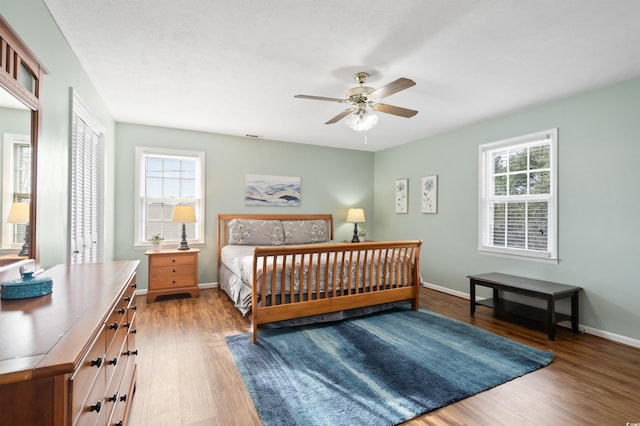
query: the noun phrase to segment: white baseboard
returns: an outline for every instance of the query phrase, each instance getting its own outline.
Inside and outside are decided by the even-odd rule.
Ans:
[[[640,348],[640,340],[621,335],[579,324],[579,330],[584,333],[596,336],[619,343],[638,348]],[[423,286],[426,288],[432,289],[440,292],[453,295],[465,299],[470,300],[470,294],[429,283],[424,282]],[[566,321],[564,322],[560,322],[558,325],[571,328],[570,322]]]
[[[214,283],[199,283],[198,286],[201,289],[205,289],[218,288],[219,286],[217,282],[212,282]]]

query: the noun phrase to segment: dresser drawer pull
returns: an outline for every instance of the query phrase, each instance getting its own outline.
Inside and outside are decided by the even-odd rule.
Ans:
[[[132,323],[128,322],[124,324],[125,329],[126,328],[130,328],[131,324]]]
[[[135,312],[137,309],[137,305],[133,305],[130,309],[134,310]]]
[[[92,360],[91,359],[90,366],[97,366],[95,367],[100,368],[102,364],[102,358],[100,357],[96,358],[98,359]]]
[[[102,405],[100,401],[99,400],[96,404],[89,407],[89,411],[91,412],[95,411],[99,413]]]
[[[111,359],[113,360],[108,360],[107,363],[109,365],[114,365],[114,367],[117,363],[117,357],[115,358]]]
[[[117,400],[117,393],[115,394],[113,394],[113,396],[107,398],[108,402],[116,402]]]
[[[130,286],[135,289],[136,287],[137,289],[137,283],[134,283]]]
[[[122,315],[124,315],[126,311],[126,309],[125,308],[121,308],[117,310],[117,314],[118,313]]]
[[[119,422],[115,423],[115,426],[123,426],[123,422],[121,421],[117,421]]]
[[[172,262],[175,263],[176,261],[176,259],[172,259]]]
[[[176,270],[174,269],[171,271],[174,273],[176,273]]]
[[[137,334],[137,329],[134,329],[129,332],[132,334]]]
[[[116,330],[117,330],[118,326],[118,324],[119,323],[115,322],[114,323],[109,325],[109,329]]]
[[[127,350],[127,351],[122,354],[128,356],[134,355],[138,355],[138,350],[132,350],[134,351]]]
[[[124,301],[128,302],[131,301],[131,296],[125,296],[124,299]]]
[[[120,399],[121,402],[126,402],[127,398],[127,395],[125,394],[121,396]]]

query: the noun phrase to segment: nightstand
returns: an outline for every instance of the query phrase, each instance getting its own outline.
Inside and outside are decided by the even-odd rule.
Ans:
[[[200,250],[192,248],[188,250],[167,249],[157,250],[147,250],[145,254],[148,256],[148,283],[147,302],[153,302],[159,296],[163,295],[184,294],[188,294],[192,297],[199,297],[198,278],[198,257]]]

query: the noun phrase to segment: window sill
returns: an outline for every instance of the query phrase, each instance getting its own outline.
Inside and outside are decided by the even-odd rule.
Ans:
[[[492,251],[488,250],[478,249],[478,253],[481,255],[491,256],[498,257],[515,260],[529,261],[532,262],[550,264],[559,264],[559,258],[551,258],[534,256],[530,256],[523,254],[511,254],[509,253]]]

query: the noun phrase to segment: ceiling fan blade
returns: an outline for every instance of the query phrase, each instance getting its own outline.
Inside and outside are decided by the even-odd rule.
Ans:
[[[351,113],[357,109],[355,108],[351,108],[347,109],[342,112],[325,123],[326,124],[332,124],[337,122]]]
[[[381,112],[403,117],[408,118],[415,116],[418,112],[418,111],[400,107],[384,104],[376,104],[372,106],[374,110]]]
[[[298,98],[305,99],[318,100],[335,102],[344,103],[345,101],[344,99],[334,98],[316,96],[306,95],[296,95],[293,97]]]
[[[369,93],[369,98],[375,100],[380,100],[393,94],[406,89],[415,85],[416,83],[412,80],[405,78],[400,78],[388,84],[377,89],[370,94]]]

